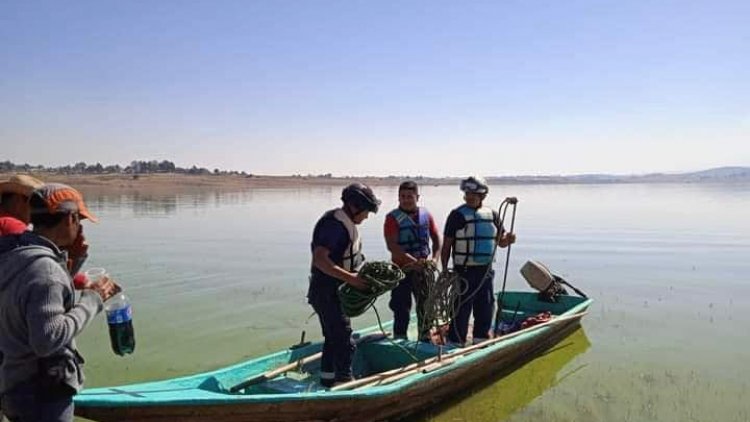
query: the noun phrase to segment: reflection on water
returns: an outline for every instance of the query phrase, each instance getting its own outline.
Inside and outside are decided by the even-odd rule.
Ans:
[[[121,212],[131,212],[133,217],[160,217],[174,215],[179,209],[214,207],[247,203],[253,200],[254,191],[236,192],[212,191],[199,191],[188,194],[149,193],[141,193],[137,192],[125,194],[97,193],[86,195],[87,204],[94,208],[101,209],[115,209]]]
[[[505,420],[509,416],[530,403],[551,387],[574,375],[586,365],[585,363],[574,364],[574,359],[589,348],[590,343],[583,330],[578,329],[551,349],[507,375],[487,385],[481,385],[467,392],[463,392],[461,396],[428,410],[422,414],[408,419],[412,422],[435,421],[469,421],[473,422]]]
[[[464,399],[426,415],[427,420],[612,421],[750,420],[746,398],[750,376],[750,341],[743,328],[750,325],[750,264],[750,226],[746,221],[750,204],[750,185],[617,185],[493,186],[486,204],[496,207],[506,195],[520,198],[516,223],[518,242],[511,251],[508,288],[528,289],[517,270],[528,259],[538,259],[588,293],[595,301],[583,322],[586,336],[537,360]],[[304,329],[310,338],[320,338],[319,326],[305,300],[310,260],[309,244],[313,225],[324,211],[339,204],[340,187],[317,187],[296,189],[259,189],[236,192],[205,190],[176,193],[138,193],[84,192],[101,223],[85,225],[91,248],[88,266],[103,266],[123,284],[133,302],[138,351],[132,356],[117,358],[109,349],[105,320],[99,317],[81,338],[80,346],[86,358],[88,387],[157,379],[209,370],[294,344]],[[381,228],[386,211],[397,204],[396,187],[377,187],[376,192],[383,200],[383,210],[361,225],[364,250],[369,259],[388,259]],[[462,201],[459,189],[449,186],[421,188],[421,200],[442,227],[448,212]],[[370,312],[352,321],[355,329],[375,325],[375,316]],[[376,304],[382,316],[390,317],[386,296]],[[546,361],[561,367],[532,370]],[[566,364],[562,359],[585,344]],[[503,258],[495,264],[501,275]]]

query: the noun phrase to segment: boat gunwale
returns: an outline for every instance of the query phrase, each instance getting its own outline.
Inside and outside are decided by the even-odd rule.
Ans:
[[[112,393],[104,390],[116,390],[125,387],[133,387],[157,384],[167,382],[176,384],[205,379],[256,363],[290,354],[290,350],[284,350],[211,371],[165,380],[151,381],[123,386],[100,387],[83,392],[76,397],[84,396],[83,400],[76,398],[76,405],[85,408],[104,408],[176,406],[204,406],[274,404],[292,401],[301,401],[312,400],[324,402],[334,402],[340,400],[350,400],[365,401],[381,398],[411,390],[420,384],[444,376],[463,367],[467,367],[496,353],[500,349],[515,345],[521,345],[546,336],[551,331],[561,330],[553,324],[484,347],[456,359],[453,363],[426,373],[419,371],[395,382],[383,385],[376,385],[358,389],[334,391],[322,390],[309,392],[285,393],[231,394],[200,389],[197,385],[186,389],[201,390],[201,397],[155,398],[142,397],[136,400],[109,401]],[[587,297],[555,316],[575,315],[587,309],[593,301]],[[380,330],[376,325],[358,331],[362,336]],[[579,324],[583,315],[562,323],[562,325]],[[530,294],[533,292],[513,292]],[[450,352],[443,356],[449,358]],[[128,391],[121,391],[127,395]]]

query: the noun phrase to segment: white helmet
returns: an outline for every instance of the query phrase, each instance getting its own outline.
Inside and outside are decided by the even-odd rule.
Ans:
[[[461,181],[460,189],[464,192],[471,193],[483,194],[487,194],[489,189],[487,183],[484,178],[471,176]]]

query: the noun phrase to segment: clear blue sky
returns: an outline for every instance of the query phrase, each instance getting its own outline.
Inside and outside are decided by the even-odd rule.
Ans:
[[[529,1],[424,2],[388,1],[7,1],[0,2],[0,160],[58,165],[79,161],[128,164],[131,159],[169,159],[182,166],[194,164],[263,174],[332,173],[339,175],[509,175],[687,171],[725,165],[750,165],[750,1],[725,1]]]

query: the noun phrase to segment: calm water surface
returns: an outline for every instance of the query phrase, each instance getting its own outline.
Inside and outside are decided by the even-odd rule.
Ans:
[[[493,186],[486,204],[496,207],[505,195],[519,197],[516,231],[519,238],[511,253],[508,289],[527,289],[517,270],[528,259],[541,260],[596,300],[581,329],[549,352],[495,383],[479,386],[471,394],[411,419],[422,421],[692,421],[749,421],[750,341],[746,333],[750,324],[750,234],[750,185],[625,185]],[[340,188],[297,188],[165,195],[107,194],[84,192],[102,223],[85,227],[92,247],[88,266],[104,266],[123,285],[134,303],[137,353],[122,359],[110,352],[105,320],[99,317],[81,338],[80,346],[87,359],[88,387],[158,379],[209,370],[296,343],[303,329],[309,337],[320,338],[319,326],[304,298],[310,259],[309,245],[313,224],[324,211],[339,204]],[[421,204],[431,209],[441,227],[450,209],[462,203],[457,187],[423,187]],[[371,259],[388,259],[381,231],[385,212],[380,212],[362,225],[366,255]],[[387,210],[396,205],[396,188],[377,188]],[[356,328],[364,328],[376,322],[372,312],[353,321]],[[382,314],[390,315],[385,299],[377,305]],[[501,275],[503,258],[495,266]]]

